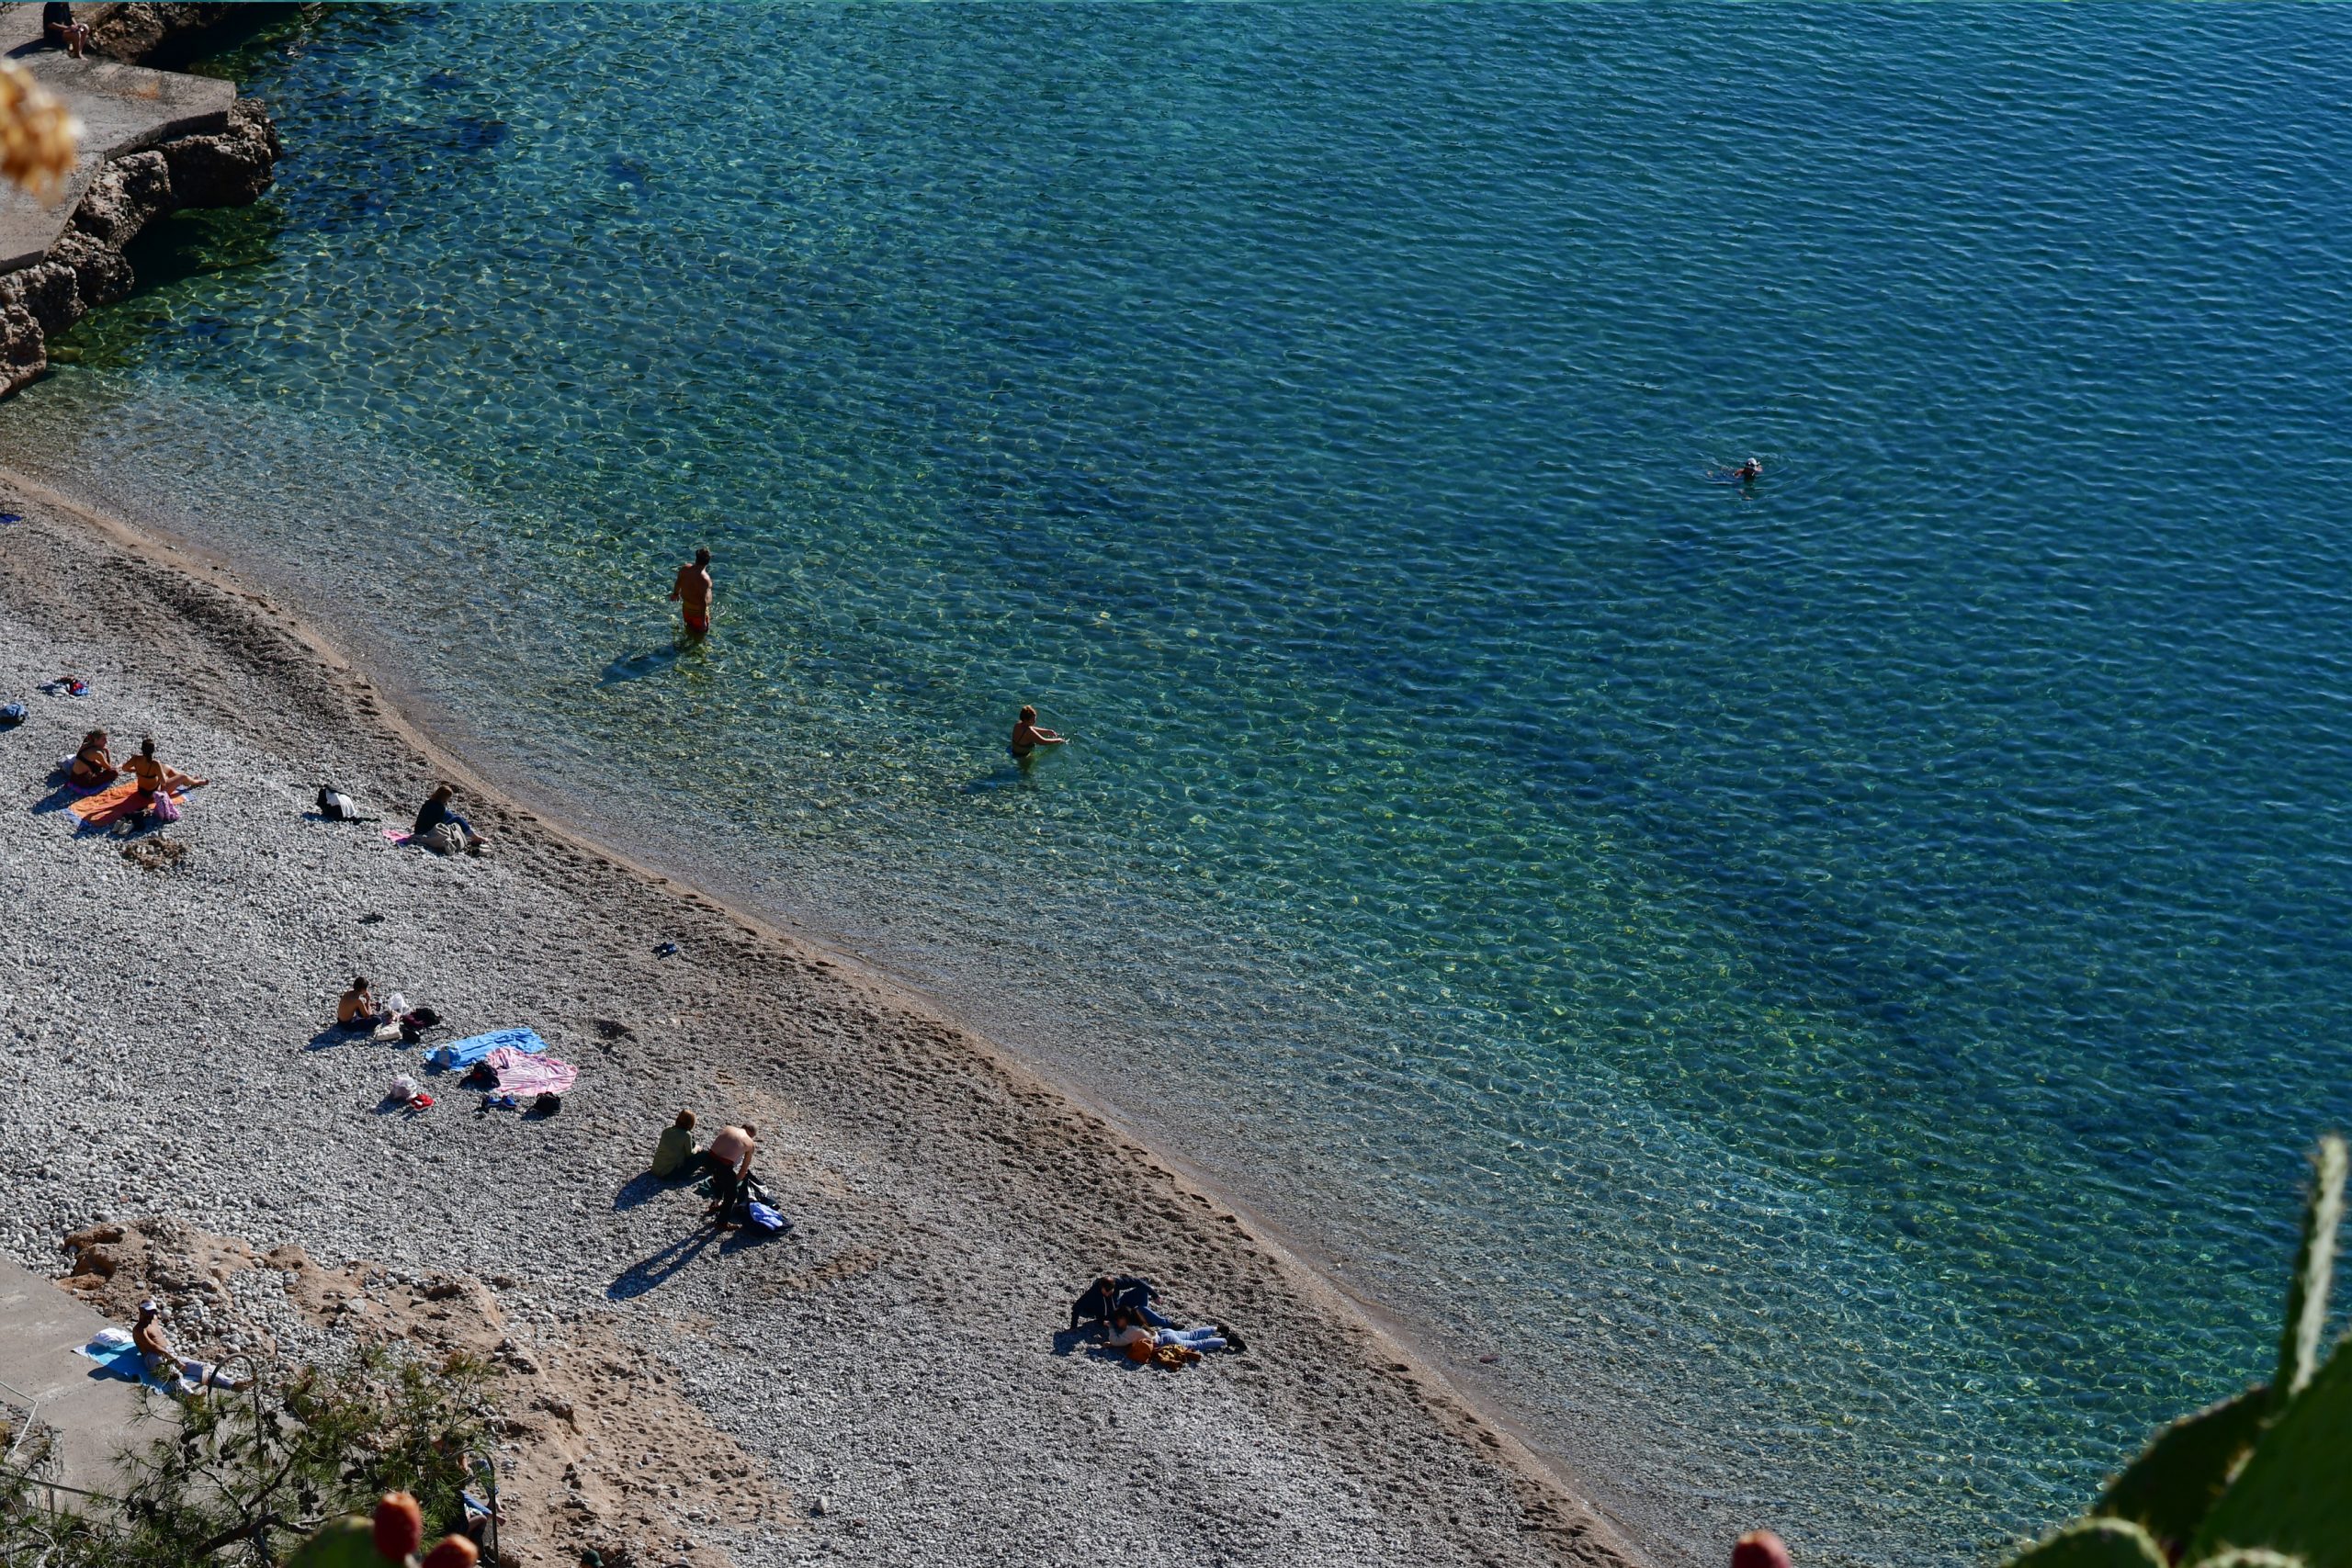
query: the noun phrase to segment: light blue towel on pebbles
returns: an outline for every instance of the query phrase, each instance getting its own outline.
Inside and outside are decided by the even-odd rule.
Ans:
[[[545,1053],[548,1048],[546,1043],[528,1028],[516,1028],[480,1034],[437,1047],[427,1054],[424,1059],[427,1066],[439,1070],[467,1069],[479,1063],[493,1051],[503,1047],[531,1055]]]

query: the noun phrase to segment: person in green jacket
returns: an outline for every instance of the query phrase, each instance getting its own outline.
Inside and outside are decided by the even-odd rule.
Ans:
[[[651,1173],[658,1178],[668,1179],[680,1173],[695,1157],[697,1151],[693,1130],[695,1124],[695,1118],[691,1111],[681,1110],[675,1122],[661,1134],[650,1167]]]

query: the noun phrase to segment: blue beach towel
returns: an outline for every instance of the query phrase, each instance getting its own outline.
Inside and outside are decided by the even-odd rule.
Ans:
[[[528,1028],[515,1028],[481,1034],[440,1046],[428,1053],[424,1059],[427,1066],[436,1070],[469,1069],[495,1050],[503,1047],[526,1055],[542,1054],[548,1049],[546,1043]]]
[[[147,1374],[143,1354],[120,1329],[103,1331],[89,1343],[77,1348],[77,1353],[92,1360],[117,1380],[143,1383],[152,1388],[165,1389],[170,1385]]]

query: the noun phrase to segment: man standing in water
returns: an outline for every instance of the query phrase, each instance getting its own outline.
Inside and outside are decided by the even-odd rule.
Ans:
[[[709,628],[711,605],[714,585],[708,568],[711,557],[707,548],[698,548],[692,562],[680,568],[668,597],[670,601],[681,603],[684,625],[689,637],[698,639],[707,635]]]

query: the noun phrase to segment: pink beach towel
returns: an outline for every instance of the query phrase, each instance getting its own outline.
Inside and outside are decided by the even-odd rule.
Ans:
[[[395,845],[404,845],[412,836],[409,831],[388,829],[383,829],[381,837],[387,841]]]
[[[500,1047],[484,1057],[484,1064],[495,1074],[499,1091],[522,1096],[567,1092],[577,1079],[578,1067],[546,1055],[521,1053],[510,1047]]]

